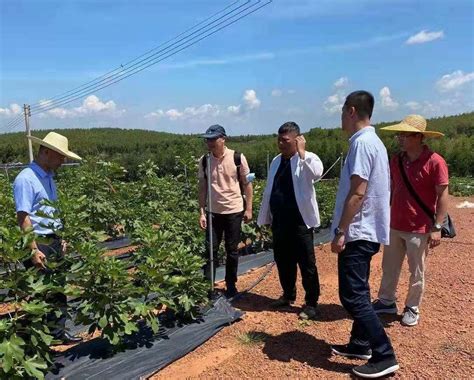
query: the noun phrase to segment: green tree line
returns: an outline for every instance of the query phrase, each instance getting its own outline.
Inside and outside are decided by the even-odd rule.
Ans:
[[[200,157],[206,150],[203,140],[196,135],[188,135],[132,129],[96,128],[98,129],[65,129],[60,132],[69,138],[71,147],[82,156],[117,162],[127,169],[129,179],[136,179],[138,165],[148,160],[152,160],[158,164],[160,174],[181,174],[185,168],[176,165],[176,156],[187,157]],[[428,120],[429,129],[443,132],[447,137],[439,139],[429,139],[427,142],[430,147],[445,157],[450,168],[450,174],[457,176],[473,176],[474,169],[474,156],[472,152],[474,148],[474,112],[459,115],[435,118]],[[266,178],[267,156],[271,160],[278,152],[276,144],[276,135],[252,135],[229,137],[228,146],[245,154],[253,171],[261,178]],[[348,144],[347,139],[340,129],[328,129],[317,127],[306,133],[307,149],[318,154],[327,169],[343,153],[347,152]],[[27,162],[27,146],[24,132],[0,135],[0,163]],[[398,149],[393,134],[381,132],[381,136],[391,155]],[[337,165],[327,176],[334,177],[338,175]],[[42,138],[49,131],[44,130],[33,133]],[[396,122],[376,124],[376,129]]]

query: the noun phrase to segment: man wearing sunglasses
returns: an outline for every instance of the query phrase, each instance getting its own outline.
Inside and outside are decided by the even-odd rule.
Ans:
[[[210,232],[212,232],[213,254],[214,262],[217,263],[219,247],[223,237],[225,241],[226,259],[226,272],[225,276],[226,288],[225,294],[229,299],[237,294],[238,246],[240,241],[242,220],[249,222],[252,218],[252,202],[253,188],[247,177],[250,171],[247,161],[244,155],[227,148],[225,144],[227,136],[224,128],[219,125],[211,125],[203,136],[209,152],[200,158],[199,165],[199,207],[200,211],[199,222],[201,229],[206,230],[206,244],[208,249],[210,242]],[[209,259],[204,269],[206,277],[210,280],[215,278],[215,264],[212,278]],[[210,181],[211,197],[211,205],[206,208],[208,181]],[[209,231],[209,218],[212,218],[212,231]],[[210,168],[206,166],[209,158]]]

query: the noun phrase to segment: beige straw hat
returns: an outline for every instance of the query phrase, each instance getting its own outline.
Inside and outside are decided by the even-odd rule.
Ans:
[[[380,130],[396,132],[412,132],[421,133],[428,137],[441,137],[445,135],[441,132],[431,131],[426,131],[427,122],[422,116],[418,115],[408,115],[398,124],[381,128]]]
[[[68,147],[68,140],[66,137],[55,132],[49,132],[44,139],[40,139],[36,137],[32,136],[27,136],[32,142],[37,143],[48,148],[65,156],[71,159],[82,160],[82,158],[76,154],[70,151]]]

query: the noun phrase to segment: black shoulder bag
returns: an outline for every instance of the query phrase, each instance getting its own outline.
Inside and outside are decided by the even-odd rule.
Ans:
[[[409,192],[428,217],[432,220],[433,224],[436,222],[435,218],[435,214],[426,206],[416,192],[409,181],[403,166],[402,158],[401,153],[398,157],[398,161],[400,173]],[[454,224],[448,213],[446,216],[442,224],[441,233],[441,238],[454,238],[456,235]]]

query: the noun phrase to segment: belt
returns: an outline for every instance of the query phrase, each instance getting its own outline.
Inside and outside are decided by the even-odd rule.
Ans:
[[[38,235],[35,240],[39,243],[42,244],[50,244],[54,242],[54,241],[61,240],[61,239],[62,238],[55,234],[49,234],[45,235]]]

